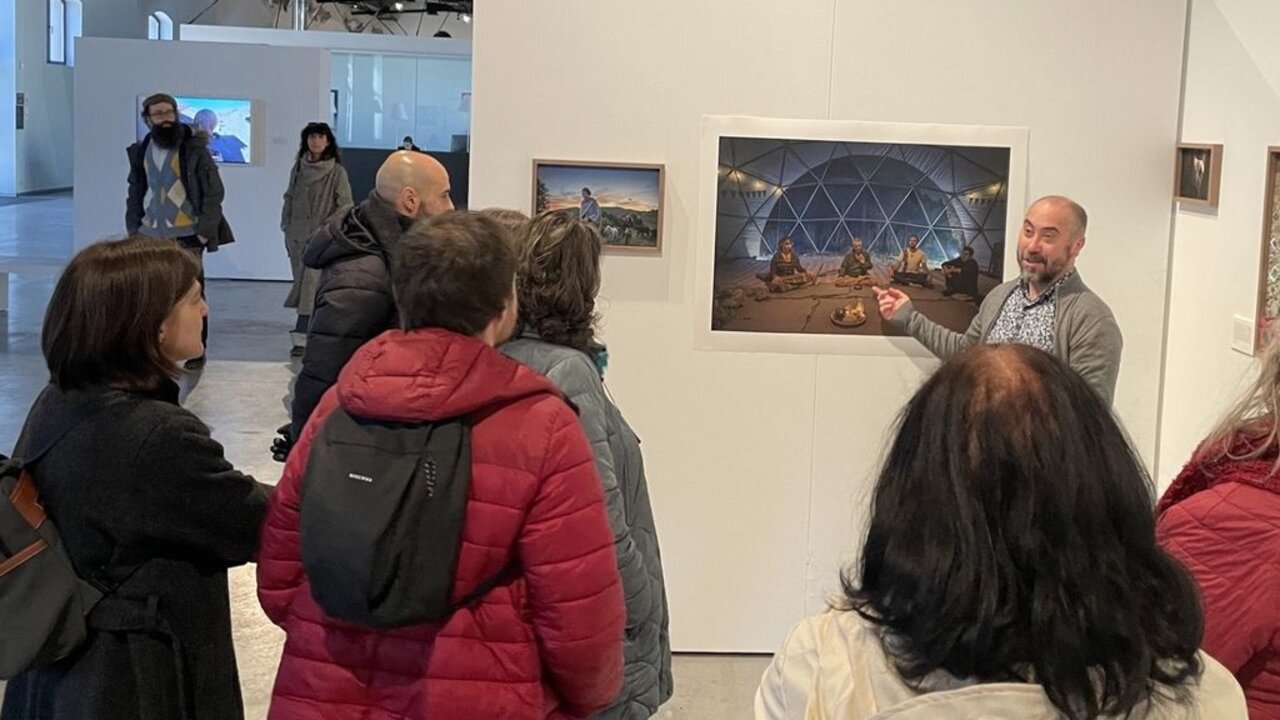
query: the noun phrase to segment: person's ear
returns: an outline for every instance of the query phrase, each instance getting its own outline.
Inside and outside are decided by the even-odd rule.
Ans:
[[[401,204],[411,218],[415,216],[420,202],[416,192],[412,187],[406,186],[401,191],[400,196]]]

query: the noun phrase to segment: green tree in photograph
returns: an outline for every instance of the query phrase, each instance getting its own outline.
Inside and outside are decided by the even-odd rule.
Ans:
[[[535,213],[539,213],[546,210],[548,205],[548,197],[549,193],[547,187],[543,181],[539,179],[536,186],[536,194]]]

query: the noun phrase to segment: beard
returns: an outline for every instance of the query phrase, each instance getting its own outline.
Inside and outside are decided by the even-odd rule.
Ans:
[[[176,123],[163,123],[152,127],[151,134],[154,141],[162,148],[167,149],[171,149],[176,147],[182,138],[182,127]]]
[[[1019,258],[1022,279],[1028,282],[1036,282],[1043,286],[1047,286],[1053,283],[1062,275],[1066,268],[1065,262],[1050,261],[1041,254],[1033,253]],[[1026,268],[1026,262],[1033,262],[1041,265],[1042,269],[1037,271]]]

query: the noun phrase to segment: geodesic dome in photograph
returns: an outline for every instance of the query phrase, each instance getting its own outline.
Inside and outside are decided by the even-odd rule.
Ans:
[[[934,264],[957,257],[964,246],[972,245],[982,272],[999,277],[1002,273],[1010,155],[1009,148],[722,137],[720,141],[716,241],[716,260],[771,257],[782,237],[790,237],[799,254],[843,254],[850,248],[852,236],[860,237],[873,257],[898,255],[912,234],[920,237],[920,246]]]

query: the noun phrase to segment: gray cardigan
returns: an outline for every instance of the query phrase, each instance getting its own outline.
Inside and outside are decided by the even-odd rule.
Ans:
[[[1075,370],[1109,402],[1113,401],[1123,346],[1121,331],[1106,303],[1088,289],[1078,271],[1060,285],[1054,324],[1055,354]],[[985,341],[1006,300],[1019,284],[1017,279],[1001,284],[988,294],[966,332],[961,335],[930,320],[915,310],[911,301],[906,302],[891,319],[891,324],[907,332],[938,357],[945,360],[956,353]]]
[[[639,441],[609,397],[592,360],[584,352],[543,341],[535,335],[527,334],[500,347],[501,352],[548,377],[577,408],[584,433],[591,444],[602,484],[623,588],[627,614],[624,650],[624,682],[618,699],[608,708],[592,717],[616,720],[637,720],[650,717],[672,694],[671,654],[668,630],[669,618],[658,540],[643,465]]]

